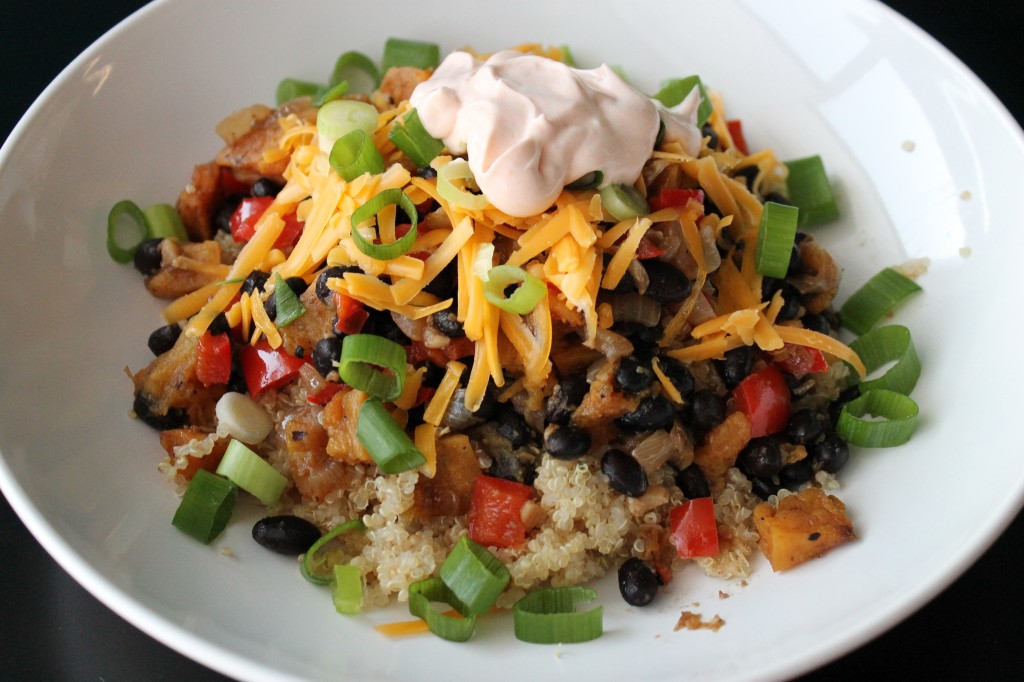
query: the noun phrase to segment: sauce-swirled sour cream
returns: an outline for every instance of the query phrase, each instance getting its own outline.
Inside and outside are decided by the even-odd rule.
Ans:
[[[690,97],[670,112],[626,83],[607,64],[592,70],[576,69],[558,61],[514,51],[502,51],[481,62],[465,51],[450,53],[428,80],[416,86],[410,100],[426,130],[456,155],[465,154],[479,188],[495,207],[512,216],[536,215],[550,207],[565,186],[596,170],[604,174],[603,184],[635,182],[652,151],[663,116],[666,123],[666,136],[681,141],[689,153],[696,154],[700,144],[700,131],[695,127],[697,97]]]

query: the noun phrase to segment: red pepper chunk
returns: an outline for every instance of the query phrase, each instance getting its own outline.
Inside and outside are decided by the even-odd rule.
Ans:
[[[230,218],[230,226],[232,236],[236,242],[247,242],[254,236],[256,224],[273,202],[274,197],[250,197],[242,200]],[[297,241],[304,227],[304,222],[298,220],[294,211],[283,217],[284,227],[274,244],[274,248],[284,248],[294,245]]]
[[[481,545],[495,547],[515,547],[524,543],[526,538],[526,528],[521,516],[523,504],[533,496],[533,489],[529,486],[515,482],[482,474],[475,481],[470,510],[468,516],[468,534],[470,538]]]
[[[687,501],[671,510],[669,514],[669,524],[672,541],[680,558],[708,557],[718,556],[719,551],[719,542],[714,512],[714,504],[711,496]]]
[[[207,331],[199,339],[197,348],[196,365],[196,378],[205,386],[225,384],[230,380],[231,368],[231,354],[230,339],[227,334],[220,334],[214,335]]]
[[[243,346],[241,353],[241,366],[249,394],[254,397],[268,388],[278,388],[292,381],[298,374],[305,361],[290,354],[281,347],[274,349],[264,340],[260,340],[255,346]]]
[[[358,334],[369,317],[369,313],[361,303],[355,299],[339,292],[333,292],[337,315],[337,320],[334,326],[336,332],[347,334]]]
[[[656,211],[671,207],[685,208],[689,202],[694,202],[703,207],[704,195],[703,190],[695,189],[677,189],[667,188],[662,190],[650,200],[650,207],[652,211]]]
[[[790,417],[790,392],[781,372],[771,364],[743,379],[733,392],[737,409],[745,415],[750,423],[752,438],[777,433],[785,427]]]
[[[795,344],[785,344],[783,350],[773,357],[773,362],[784,371],[793,375],[797,378],[801,378],[807,374],[826,371],[829,366],[824,354],[819,349]]]
[[[739,152],[745,156],[749,154],[748,147],[744,135],[741,122],[740,120],[730,120],[726,122],[729,133],[733,141],[733,145]]]

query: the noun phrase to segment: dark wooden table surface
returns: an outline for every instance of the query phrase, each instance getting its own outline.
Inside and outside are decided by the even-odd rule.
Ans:
[[[85,591],[48,556],[14,514],[6,500],[0,499],[0,674],[2,680],[93,680],[97,681],[170,680],[210,681],[227,679],[178,654],[128,624]],[[991,549],[939,597],[883,636],[802,679],[811,681],[862,680],[885,674],[885,679],[1024,679],[1022,568],[1024,564],[1024,515],[1018,517]],[[33,100],[70,60],[116,23],[143,4],[138,0],[98,0],[94,3],[51,0],[5,0],[0,5],[0,138],[4,139]],[[1024,122],[1024,88],[1020,32],[1024,27],[1024,4],[1004,2],[955,3],[930,0],[889,0],[889,4],[937,38],[981,77],[1019,120]]]

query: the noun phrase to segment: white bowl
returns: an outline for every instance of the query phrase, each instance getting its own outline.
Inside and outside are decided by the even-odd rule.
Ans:
[[[1017,307],[1024,275],[1016,260],[1023,247],[1015,182],[1024,174],[1022,132],[976,78],[912,26],[875,2],[718,2],[699,7],[699,25],[727,27],[744,50],[721,50],[721,37],[688,27],[692,10],[684,3],[520,0],[511,16],[503,5],[478,3],[461,13],[407,1],[392,2],[385,13],[366,3],[162,0],[134,15],[77,58],[35,103],[0,152],[0,224],[8,238],[0,263],[10,285],[0,291],[4,321],[0,352],[7,360],[0,381],[0,485],[14,508],[55,559],[102,601],[149,634],[218,671],[243,679],[430,679],[472,675],[501,679],[764,679],[796,675],[875,636],[934,595],[977,557],[1020,508],[1024,497],[1024,453],[1012,427],[1021,418],[1015,397],[1024,369],[1004,363],[991,349],[1024,331]],[[375,633],[372,624],[407,617],[404,605],[354,618],[338,617],[325,594],[302,581],[293,562],[270,555],[247,537],[258,509],[247,507],[212,549],[193,542],[169,526],[178,498],[154,468],[161,455],[153,431],[128,417],[132,387],[122,368],[146,364],[145,335],[159,324],[159,304],[148,297],[133,269],[111,263],[104,246],[105,212],[122,197],[144,204],[174,200],[195,163],[210,159],[220,146],[212,128],[224,114],[257,101],[268,102],[280,77],[323,79],[340,52],[354,48],[376,56],[391,35],[437,41],[445,51],[468,44],[486,51],[525,41],[570,45],[582,65],[620,64],[640,88],[651,92],[662,78],[697,73],[724,94],[729,115],[743,119],[748,142],[775,148],[782,159],[821,153],[840,193],[843,218],[816,231],[845,266],[844,297],[882,266],[926,257],[925,293],[898,310],[896,320],[912,328],[925,370],[916,392],[923,419],[910,444],[893,450],[856,451],[839,491],[858,527],[859,541],[792,572],[774,575],[762,559],[746,586],[684,571],[650,609],[627,609],[610,579],[598,583],[608,633],[596,643],[559,648],[515,642],[507,616],[486,619],[469,645],[453,645],[429,636],[393,641]],[[726,620],[719,633],[672,631],[679,613],[687,608]],[[771,78],[748,57],[771,66]]]

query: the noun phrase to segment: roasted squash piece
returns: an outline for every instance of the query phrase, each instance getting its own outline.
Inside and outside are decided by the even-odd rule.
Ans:
[[[734,466],[738,456],[751,439],[751,425],[744,413],[737,411],[728,415],[726,419],[709,431],[705,443],[696,448],[693,461],[705,476],[713,492],[718,492],[724,488],[726,475],[729,469]]]
[[[468,437],[462,434],[454,434],[439,439],[437,443],[437,469],[433,478],[420,477],[414,491],[413,515],[422,520],[438,516],[457,516],[466,514],[469,510],[473,494],[474,484],[481,471],[477,455]]]
[[[856,537],[852,522],[845,512],[845,506],[838,498],[826,494],[819,488],[813,487],[782,499],[776,508],[767,503],[760,503],[754,510],[754,524],[759,536],[759,546],[775,571],[787,570],[821,554]]]

